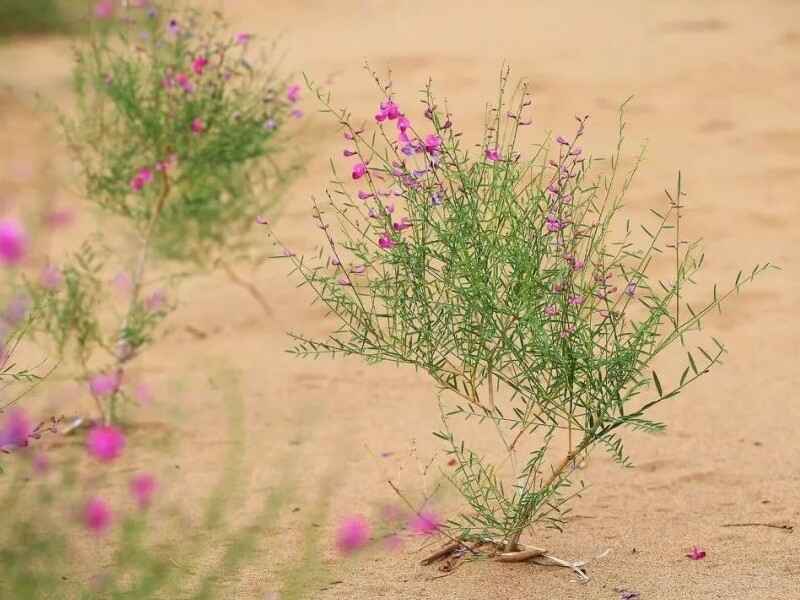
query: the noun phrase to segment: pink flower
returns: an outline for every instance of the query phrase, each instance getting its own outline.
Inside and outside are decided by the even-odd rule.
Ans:
[[[153,181],[153,171],[145,166],[139,170],[131,180],[130,185],[132,191],[136,192],[140,192],[145,186]]]
[[[366,266],[362,264],[363,265],[355,265],[351,268],[351,272],[355,274],[363,274],[366,270]]]
[[[191,93],[194,91],[195,87],[188,76],[184,73],[178,73],[174,78],[175,83],[185,92],[187,93]]]
[[[371,532],[370,524],[362,517],[356,516],[345,519],[341,522],[336,531],[336,546],[339,551],[344,554],[349,554],[363,547],[368,543]]]
[[[441,525],[441,521],[437,515],[429,511],[423,511],[413,517],[409,523],[409,530],[416,535],[431,535],[437,532]]]
[[[568,300],[569,304],[574,305],[578,305],[582,304],[584,300],[583,296],[579,295],[571,295]]]
[[[362,200],[366,200],[374,196],[374,194],[370,192],[362,191],[364,190],[359,190],[358,193],[358,198]]]
[[[703,560],[706,556],[706,552],[697,546],[693,546],[691,552],[685,555],[692,560]]]
[[[192,121],[191,126],[191,131],[195,134],[199,134],[204,132],[206,128],[204,121],[198,117]]]
[[[567,325],[560,333],[560,337],[563,338],[569,337],[571,335],[576,331],[576,326],[574,325]]]
[[[304,116],[304,112],[300,109],[294,109],[290,112],[290,116],[294,118],[301,118]]]
[[[101,19],[109,19],[113,17],[114,11],[114,4],[112,0],[102,0],[95,4],[94,11],[96,18]]]
[[[352,179],[356,180],[359,179],[366,174],[367,170],[367,166],[364,162],[359,162],[354,165],[352,169]]]
[[[235,38],[235,43],[242,46],[246,45],[250,42],[252,38],[252,34],[248,33],[238,33]]]
[[[637,287],[637,283],[634,281],[630,281],[627,285],[624,291],[625,294],[631,297],[635,295]]]
[[[557,232],[564,228],[565,226],[559,219],[549,214],[546,218],[546,226],[548,231],[552,233],[553,232]]]
[[[63,274],[60,269],[59,269],[53,265],[47,265],[42,270],[40,277],[40,285],[44,288],[50,290],[57,290],[62,284],[64,279]]]
[[[544,314],[547,316],[551,317],[555,316],[559,313],[559,309],[558,305],[552,304],[549,305],[544,308]]]
[[[101,373],[91,378],[89,382],[90,392],[97,397],[106,397],[115,394],[118,390],[121,383],[121,375],[118,373],[107,374]]]
[[[495,162],[501,160],[501,155],[498,149],[485,149],[485,155],[486,159]]]
[[[111,512],[106,503],[101,499],[96,497],[90,499],[86,504],[83,511],[83,520],[86,527],[95,534],[101,534],[111,525]]]
[[[28,243],[28,238],[22,224],[17,219],[4,219],[0,221],[0,263],[7,266],[19,264],[27,253]]]
[[[33,429],[30,421],[24,410],[16,408],[8,413],[0,431],[0,448],[18,448],[28,446],[28,439],[33,432]]]
[[[166,304],[167,298],[166,293],[163,289],[158,289],[145,299],[144,304],[146,309],[150,312],[159,312],[163,310]]]
[[[379,112],[375,116],[375,120],[378,122],[382,122],[385,120],[394,120],[401,116],[400,113],[399,108],[391,99],[385,102],[381,102]]]
[[[556,139],[557,143],[561,145],[569,145],[569,143],[564,137],[560,136],[559,135]]]
[[[397,127],[399,131],[404,132],[411,127],[410,120],[404,116],[400,116],[397,122]]]
[[[287,93],[286,97],[289,102],[294,103],[298,102],[300,99],[301,86],[298,84],[293,84],[287,87]]]
[[[206,67],[209,63],[208,59],[204,56],[201,55],[196,57],[192,63],[192,69],[196,75],[202,76]]]
[[[119,457],[125,446],[126,441],[124,436],[120,430],[113,426],[95,426],[89,433],[87,437],[87,450],[89,454],[102,462],[110,462]]]
[[[130,483],[130,491],[141,509],[145,509],[150,505],[152,498],[158,487],[156,480],[151,474],[145,473],[140,473],[133,477]]]
[[[343,152],[343,156],[346,157],[351,157],[358,154],[356,153],[358,152],[348,149],[344,149]]]
[[[442,143],[442,139],[437,134],[431,134],[426,137],[424,143],[425,150],[430,154],[436,154],[440,152]]]
[[[388,233],[384,232],[378,239],[378,243],[379,247],[385,250],[390,250],[395,244],[394,240],[390,237]]]
[[[403,217],[400,222],[393,222],[393,227],[395,231],[400,232],[408,228],[412,227],[412,223],[408,217]]]

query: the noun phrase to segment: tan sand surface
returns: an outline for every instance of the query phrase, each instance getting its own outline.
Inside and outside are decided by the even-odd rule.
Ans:
[[[797,393],[799,271],[800,102],[800,3],[796,1],[507,1],[492,2],[233,0],[224,2],[227,14],[244,30],[283,38],[287,66],[331,85],[336,103],[369,120],[379,99],[373,83],[360,66],[366,58],[377,70],[391,66],[400,101],[409,107],[430,75],[440,96],[446,97],[461,129],[478,134],[485,102],[493,97],[500,66],[506,61],[534,87],[536,134],[571,132],[574,114],[592,114],[585,147],[604,154],[614,141],[617,105],[633,94],[628,133],[631,154],[648,141],[647,159],[628,199],[634,220],[659,203],[681,168],[688,193],[687,228],[707,241],[706,285],[734,279],[738,268],[769,260],[784,267],[743,292],[723,317],[709,320],[707,333],[725,339],[731,351],[725,365],[655,413],[670,426],[665,436],[629,435],[627,447],[638,468],[625,471],[598,452],[582,475],[591,486],[574,507],[575,517],[564,534],[546,531],[537,542],[565,558],[590,558],[610,551],[591,565],[589,584],[575,583],[569,571],[528,565],[468,564],[446,578],[433,567],[421,567],[415,542],[396,554],[377,550],[343,561],[332,551],[332,529],[340,517],[396,501],[385,481],[390,476],[413,496],[433,482],[420,476],[411,449],[424,461],[439,448],[430,433],[438,424],[434,390],[422,375],[388,366],[371,367],[354,360],[311,362],[287,356],[286,328],[314,334],[327,330],[322,311],[285,276],[285,263],[269,262],[258,274],[258,284],[274,304],[275,320],[268,323],[248,297],[218,276],[192,281],[181,290],[182,309],[171,322],[168,335],[140,367],[159,387],[155,405],[136,416],[144,423],[166,423],[181,441],[172,455],[141,449],[138,459],[160,473],[179,466],[181,476],[166,484],[168,494],[188,500],[202,496],[219,471],[226,438],[220,392],[207,382],[222,369],[239,370],[247,417],[248,494],[243,509],[228,515],[236,522],[248,522],[266,491],[290,481],[290,498],[264,532],[263,543],[240,577],[230,579],[227,598],[261,598],[307,554],[323,558],[301,584],[308,599],[454,599],[465,600],[616,599],[618,587],[639,591],[643,600],[724,599],[800,599],[800,533],[764,527],[724,527],[732,523],[788,523],[800,528],[800,404]],[[66,42],[28,38],[0,48],[0,88],[12,85],[19,100],[0,103],[0,164],[33,161],[39,178],[41,165],[64,160],[26,104],[34,90],[57,102],[68,101]],[[310,195],[322,191],[329,177],[328,157],[342,151],[335,125],[307,97],[304,130],[298,145],[310,157],[305,174],[294,184],[276,229],[294,250],[309,250],[319,241],[310,219]],[[32,199],[35,187],[6,177],[0,195]],[[706,560],[690,561],[683,555],[696,543],[708,551]],[[459,506],[452,493],[439,500],[442,512]],[[308,531],[317,531],[319,548],[301,544]],[[208,334],[201,340],[185,331],[190,323]]]

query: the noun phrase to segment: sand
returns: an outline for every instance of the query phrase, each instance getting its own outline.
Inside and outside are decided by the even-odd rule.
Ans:
[[[770,260],[784,267],[741,293],[722,317],[709,320],[706,333],[723,338],[731,350],[724,366],[655,412],[670,427],[664,436],[629,435],[627,446],[637,468],[624,471],[598,452],[581,474],[589,486],[564,534],[545,532],[535,541],[564,558],[591,558],[610,551],[590,565],[591,582],[579,585],[566,570],[485,562],[467,564],[446,578],[433,567],[420,567],[417,542],[394,554],[378,548],[345,561],[336,556],[330,539],[335,522],[351,513],[373,514],[381,503],[396,502],[386,478],[397,480],[415,498],[434,481],[420,476],[414,454],[424,463],[439,447],[429,433],[438,425],[434,390],[423,376],[389,366],[370,367],[355,360],[306,362],[286,354],[288,329],[314,334],[327,330],[322,311],[285,276],[286,264],[272,261],[259,271],[257,282],[274,307],[275,318],[267,321],[253,302],[220,276],[203,277],[182,287],[181,310],[139,372],[158,385],[155,404],[135,415],[138,422],[163,424],[180,440],[170,455],[149,448],[147,428],[133,459],[162,474],[180,466],[181,478],[167,478],[164,494],[193,502],[218,477],[226,441],[221,392],[207,382],[227,369],[239,373],[246,413],[247,499],[229,517],[247,524],[267,491],[282,484],[291,494],[264,532],[263,543],[242,573],[226,581],[225,598],[262,598],[289,574],[311,599],[615,599],[617,587],[641,592],[641,599],[800,599],[798,532],[758,526],[725,527],[737,523],[784,523],[800,527],[800,405],[795,394],[799,328],[794,315],[800,289],[796,268],[800,255],[796,190],[800,182],[800,124],[796,101],[800,86],[800,6],[795,0],[674,2],[465,2],[236,0],[225,3],[227,13],[241,28],[269,36],[282,34],[287,66],[331,85],[336,103],[367,119],[376,111],[376,89],[361,67],[365,59],[378,70],[390,66],[400,99],[408,106],[429,76],[449,102],[460,127],[477,135],[485,102],[491,98],[504,60],[533,85],[537,134],[570,132],[575,114],[592,114],[585,146],[597,154],[611,149],[618,105],[632,94],[628,134],[631,152],[647,140],[647,160],[628,198],[634,220],[659,203],[681,169],[688,193],[687,230],[706,239],[705,285],[732,280],[739,268]],[[0,194],[29,200],[45,175],[39,167],[64,161],[27,105],[34,90],[59,103],[68,99],[66,42],[49,39],[26,39],[0,47],[0,86],[13,86],[20,100],[2,104],[2,164],[38,164],[30,179],[0,182]],[[306,171],[293,186],[276,229],[294,250],[308,250],[318,241],[310,217],[310,195],[321,192],[328,178],[328,157],[342,151],[334,124],[305,100],[306,117],[298,148],[309,155]],[[702,562],[684,557],[693,544],[708,551]],[[304,572],[297,564],[305,554],[322,560]],[[440,511],[459,507],[451,493],[439,500]],[[186,331],[187,324],[206,332],[202,340]],[[434,469],[447,467],[438,455]],[[309,530],[318,536],[304,546]]]

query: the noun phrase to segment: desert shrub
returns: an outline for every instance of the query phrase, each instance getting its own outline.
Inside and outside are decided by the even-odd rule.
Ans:
[[[159,7],[153,2],[99,3],[89,38],[76,47],[74,73],[77,108],[74,114],[60,116],[64,133],[79,170],[82,193],[98,210],[100,231],[64,260],[53,265],[58,284],[29,283],[38,331],[48,339],[59,358],[69,357],[96,400],[100,417],[107,423],[119,419],[121,406],[131,399],[121,384],[129,364],[155,339],[159,323],[175,305],[174,297],[166,295],[162,278],[151,277],[158,264],[170,284],[176,284],[175,272],[182,277],[222,266],[233,282],[245,288],[268,311],[268,304],[255,286],[234,272],[232,262],[246,257],[258,261],[250,233],[258,218],[273,209],[297,163],[281,167],[275,158],[285,149],[287,121],[301,115],[296,106],[300,91],[279,77],[276,62],[269,54],[256,55],[254,35],[227,31],[222,15]],[[110,243],[106,231],[121,224],[135,240],[128,262],[117,238]],[[111,278],[127,295],[123,307],[116,306],[108,289]]]
[[[720,362],[726,348],[713,337],[710,346],[689,350],[687,338],[697,333],[706,317],[771,266],[765,263],[737,276],[729,288],[714,286],[708,303],[685,302],[705,262],[700,243],[683,241],[680,229],[684,198],[681,179],[662,207],[652,210],[653,221],[635,229],[624,216],[623,199],[640,164],[641,154],[628,172],[622,172],[624,119],[620,112],[619,145],[604,164],[579,147],[589,118],[577,116],[575,132],[537,145],[529,158],[520,152],[522,132],[531,124],[531,98],[524,83],[510,93],[504,71],[497,103],[489,108],[477,150],[467,147],[450,114],[436,103],[429,83],[422,95],[423,116],[403,112],[390,86],[380,86],[384,96],[375,116],[376,128],[357,127],[358,119],[332,105],[328,94],[317,92],[325,108],[341,126],[345,138],[344,157],[349,163],[343,176],[336,171],[323,201],[314,199],[314,220],[324,239],[313,258],[290,256],[294,273],[329,310],[339,327],[322,340],[292,332],[297,356],[354,355],[371,362],[392,362],[426,372],[439,387],[443,426],[436,434],[456,464],[448,476],[469,506],[446,525],[452,539],[490,542],[508,553],[521,550],[520,535],[538,524],[562,528],[567,502],[581,491],[576,465],[597,446],[605,449],[624,466],[630,464],[622,443],[625,430],[661,431],[665,426],[649,417],[652,408],[674,397]],[[463,438],[453,419],[477,420],[497,436],[501,456],[481,450],[487,436]],[[653,363],[671,348],[688,360],[673,384],[654,372]],[[669,277],[657,275],[672,267]]]

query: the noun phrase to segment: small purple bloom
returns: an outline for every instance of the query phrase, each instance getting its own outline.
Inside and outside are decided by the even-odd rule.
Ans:
[[[83,521],[86,527],[95,534],[100,534],[107,530],[111,523],[111,512],[106,503],[101,499],[96,497],[89,500],[84,507],[83,514]]]
[[[130,483],[130,487],[131,493],[136,500],[141,510],[144,509],[150,505],[152,498],[158,487],[155,479],[150,473],[141,473],[133,477]]]
[[[368,543],[371,532],[370,524],[362,517],[356,516],[345,519],[341,522],[336,531],[336,546],[339,551],[344,554],[349,554],[363,547]]]
[[[441,520],[436,514],[430,511],[422,511],[413,517],[409,523],[409,530],[416,535],[431,535],[437,532],[441,526]]]
[[[4,219],[0,221],[0,263],[6,266],[19,264],[26,255],[28,247],[28,236],[21,222],[15,219]]]
[[[24,410],[17,408],[10,411],[6,416],[5,421],[0,429],[0,449],[5,448],[20,448],[28,445],[28,439],[33,432],[33,429],[30,421]]]
[[[487,160],[494,162],[501,160],[501,155],[498,149],[485,149],[485,156]]]
[[[119,429],[113,426],[95,426],[89,433],[87,437],[87,450],[89,454],[102,462],[111,462],[120,456],[125,446],[126,442],[125,437]]]

